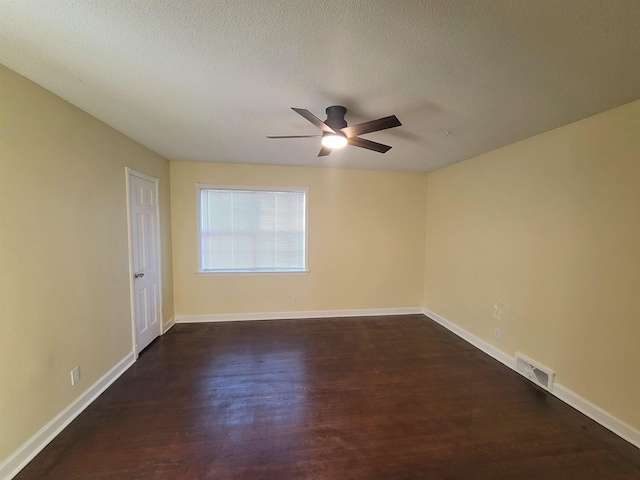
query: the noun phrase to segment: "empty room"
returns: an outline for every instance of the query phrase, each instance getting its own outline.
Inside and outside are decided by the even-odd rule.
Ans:
[[[640,3],[635,0],[511,0],[337,1],[0,0],[0,479],[640,479]]]

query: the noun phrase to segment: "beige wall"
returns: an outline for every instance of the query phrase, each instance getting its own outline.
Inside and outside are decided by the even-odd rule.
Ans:
[[[428,193],[425,306],[512,356],[516,350],[555,370],[558,382],[636,428],[640,426],[640,100],[607,112],[429,174]],[[503,337],[498,341],[493,334],[500,327]]]
[[[560,383],[634,427],[640,429],[640,383],[636,380],[640,357],[640,294],[640,101],[426,175],[394,172],[169,162],[17,74],[0,66],[0,437],[0,463],[132,350],[124,166],[160,178],[165,320],[175,315],[191,315],[412,307],[425,306],[511,355],[517,350],[554,369]],[[309,276],[197,276],[196,182],[233,185],[310,186]],[[83,378],[75,388],[70,385],[69,371],[80,364]],[[493,339],[494,328],[502,329],[502,340]]]
[[[125,180],[125,165],[161,179],[161,191],[164,292],[164,316],[169,319],[173,314],[169,196],[169,162],[73,106],[0,65],[0,463],[123,358],[132,351]],[[70,370],[77,365],[81,368],[81,381],[75,386],[70,385]]]
[[[171,187],[176,315],[197,315],[241,313],[412,307],[421,307],[424,275],[424,237],[426,205],[426,174],[314,168],[171,162]],[[196,182],[207,184],[309,187],[309,276],[208,276],[198,275]],[[299,296],[299,304],[292,305],[293,295]]]

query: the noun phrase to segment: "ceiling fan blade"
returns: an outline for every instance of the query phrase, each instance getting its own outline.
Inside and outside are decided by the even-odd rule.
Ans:
[[[327,147],[323,145],[318,155],[318,157],[322,156],[326,156],[330,154],[333,148]]]
[[[348,144],[362,148],[375,151],[381,153],[385,153],[393,147],[386,145],[382,144],[365,139],[357,137],[348,138]]]
[[[309,121],[324,132],[329,133],[337,133],[327,125],[321,120],[309,111],[305,109],[295,108],[292,107],[292,110],[299,114]]]
[[[346,127],[339,130],[349,138],[364,134],[386,129],[397,127],[402,125],[396,116],[390,116]]]
[[[294,135],[290,136],[267,136],[266,138],[276,139],[281,138],[320,138],[323,136],[321,135]]]

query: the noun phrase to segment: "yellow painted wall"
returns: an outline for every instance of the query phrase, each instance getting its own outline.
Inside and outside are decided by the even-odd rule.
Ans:
[[[181,315],[417,307],[425,306],[511,355],[518,351],[557,371],[557,381],[635,428],[640,428],[640,383],[637,379],[640,346],[640,101],[429,174],[267,166],[170,162],[17,74],[0,67],[0,463],[132,350],[124,166],[161,178],[164,318]],[[196,182],[213,184],[310,187],[309,276],[206,276],[197,274]],[[79,364],[83,375],[78,386],[70,386],[69,371]],[[495,327],[503,330],[500,341],[493,338]]]
[[[8,69],[0,65],[0,463],[10,455],[132,350],[132,333],[130,308],[125,165],[161,179],[161,189],[164,299],[163,312],[166,319],[173,316],[169,195],[169,162],[63,100]],[[70,370],[77,365],[81,368],[81,381],[75,386],[70,385]]]
[[[556,371],[558,382],[637,429],[640,422],[640,100],[627,105],[434,172],[428,175],[425,307],[512,355],[518,351]],[[501,328],[502,339],[494,339],[494,328]]]
[[[426,174],[320,168],[286,167],[177,162],[171,161],[171,192],[176,316],[240,313],[417,307],[421,306],[423,298],[424,262],[424,237],[426,206]],[[309,187],[309,274],[305,276],[198,276],[197,209],[196,182],[223,185]],[[293,295],[299,296],[299,305],[292,304]]]

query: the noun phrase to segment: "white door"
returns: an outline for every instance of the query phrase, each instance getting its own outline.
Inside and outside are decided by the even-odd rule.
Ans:
[[[161,332],[162,317],[161,312],[161,290],[160,286],[158,209],[157,198],[157,182],[128,170],[129,188],[130,222],[132,274],[132,291],[134,350],[136,355],[153,341]]]

